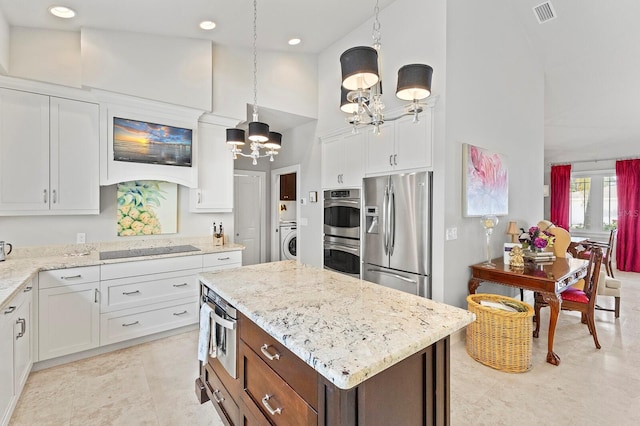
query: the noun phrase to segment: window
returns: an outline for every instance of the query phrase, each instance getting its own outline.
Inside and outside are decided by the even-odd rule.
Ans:
[[[581,172],[572,174],[570,190],[570,226],[571,230],[591,232],[602,232],[617,228],[617,192],[615,171],[599,171],[597,172]]]

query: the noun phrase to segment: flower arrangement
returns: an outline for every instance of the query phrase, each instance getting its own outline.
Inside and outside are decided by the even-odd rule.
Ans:
[[[540,251],[548,247],[552,248],[555,240],[555,236],[549,232],[540,230],[540,227],[534,226],[529,228],[528,232],[524,232],[520,235],[519,240],[523,245],[524,248],[533,251]]]

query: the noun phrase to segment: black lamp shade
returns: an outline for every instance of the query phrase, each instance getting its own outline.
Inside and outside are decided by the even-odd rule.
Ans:
[[[282,134],[277,132],[269,132],[269,140],[263,144],[265,147],[271,149],[280,149],[281,147]]]
[[[358,46],[347,50],[341,55],[340,60],[342,72],[342,86],[349,90],[366,89],[376,84],[379,80],[378,65],[378,53],[374,48],[366,46]]]
[[[245,145],[245,131],[241,129],[235,128],[227,128],[226,131],[226,143],[232,145]]]
[[[433,70],[430,66],[423,64],[409,64],[400,68],[398,72],[398,76],[396,96],[400,99],[410,101],[423,99],[428,97],[431,93],[431,85]]]
[[[269,140],[269,127],[266,123],[258,122],[249,122],[249,134],[248,139],[255,142],[263,143]]]
[[[358,103],[354,102],[350,102],[347,98],[347,94],[351,91],[343,87],[341,87],[341,91],[340,108],[343,112],[351,114],[358,111]]]

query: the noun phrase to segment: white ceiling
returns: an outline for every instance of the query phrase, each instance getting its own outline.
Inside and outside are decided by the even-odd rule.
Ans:
[[[545,156],[547,161],[601,159],[640,155],[640,100],[640,80],[637,76],[640,64],[640,0],[551,0],[558,17],[541,25],[536,21],[532,8],[544,0],[502,0],[503,6],[512,8],[515,19],[519,20],[545,71]],[[47,10],[56,0],[0,0],[0,7],[11,25],[77,31],[81,26],[208,39],[218,44],[250,46],[252,41],[252,0],[65,0],[61,3],[77,10],[78,16],[70,21],[51,16]],[[373,16],[374,0],[258,0],[258,47],[316,54]],[[213,31],[205,32],[196,26],[203,19],[213,19],[219,25]],[[288,46],[285,41],[294,36],[303,38],[302,44],[295,47]],[[381,9],[395,0],[380,0]]]

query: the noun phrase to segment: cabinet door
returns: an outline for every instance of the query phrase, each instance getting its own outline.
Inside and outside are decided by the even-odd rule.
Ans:
[[[15,394],[19,395],[26,381],[32,366],[32,332],[33,328],[32,321],[32,289],[26,290],[27,295],[19,308],[16,310],[13,323],[14,327],[14,367],[15,389]]]
[[[389,172],[394,169],[394,142],[395,138],[393,122],[387,122],[380,126],[380,134],[371,133],[368,129],[364,131],[369,132],[368,138],[366,142],[366,155],[367,159],[366,166],[366,173],[371,174]]]
[[[10,304],[0,312],[0,406],[0,424],[8,424],[9,409],[12,404],[14,393],[13,346],[14,333],[13,322],[14,316],[12,312],[17,307]]]
[[[419,116],[419,122],[413,122],[413,116],[404,117],[396,122],[396,133],[395,154],[397,157],[395,164],[396,169],[411,169],[428,167],[432,166],[432,142],[431,109],[427,108],[425,112]]]
[[[341,186],[348,187],[361,187],[364,174],[364,168],[365,140],[367,136],[366,131],[361,130],[355,134],[350,132],[343,136],[339,155],[342,161],[341,178]]]
[[[334,138],[323,140],[322,149],[322,184],[323,188],[335,188],[340,186],[340,175],[342,170],[343,158],[345,154],[342,150],[341,137],[334,137]]]
[[[29,210],[34,211],[49,210],[49,97],[31,93],[5,89],[0,89],[0,211],[7,213]]]
[[[51,151],[50,166],[51,210],[73,214],[99,214],[99,198],[100,194],[99,181],[99,106],[95,104],[51,97],[51,128],[50,143]]]
[[[281,175],[280,178],[280,201],[292,201],[296,200],[296,173],[289,173],[291,174]]]
[[[98,283],[90,283],[42,289],[39,292],[39,359],[44,360],[97,347],[99,343],[99,310]]]
[[[233,159],[226,144],[225,127],[204,123],[199,123],[198,148],[198,188],[191,190],[191,212],[231,212],[233,208]]]

